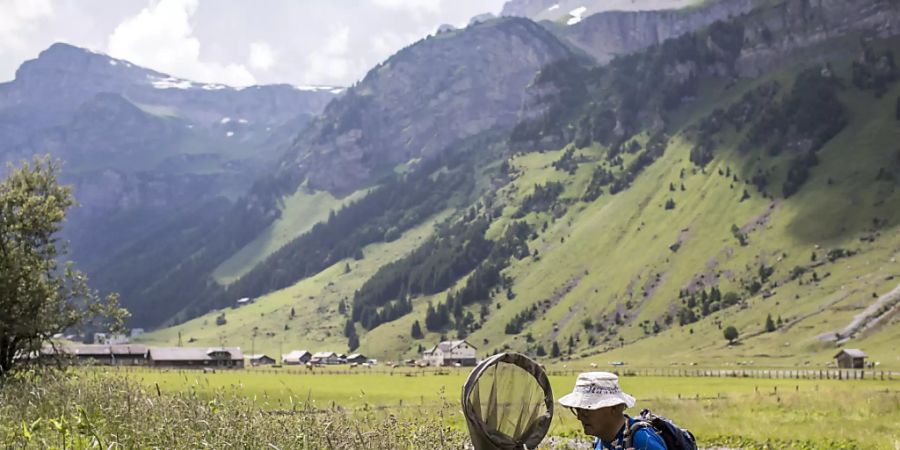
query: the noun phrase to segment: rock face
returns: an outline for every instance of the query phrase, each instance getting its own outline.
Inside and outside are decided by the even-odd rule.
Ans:
[[[559,33],[573,44],[595,58],[601,64],[607,62],[617,55],[632,53],[710,25],[719,20],[724,20],[749,12],[759,2],[756,0],[721,0],[704,6],[686,10],[634,11],[610,11],[588,16],[576,24],[562,28]]]
[[[381,174],[412,160],[433,158],[458,141],[498,127],[508,127],[514,124],[526,87],[540,67],[551,62],[571,57],[568,48],[541,26],[527,19],[506,18],[475,24],[461,30],[446,32],[419,42],[401,51],[369,72],[364,80],[329,105],[307,133],[296,142],[291,152],[282,164],[280,176],[292,179],[295,186],[308,177],[310,187],[341,193],[349,192],[375,180]]]
[[[698,3],[697,0],[510,0],[504,4],[501,15],[505,16],[526,17],[536,21],[546,20],[567,23],[575,14],[584,17],[607,11],[651,11],[677,9],[683,8]]]
[[[755,77],[788,60],[804,50],[832,39],[857,33],[867,38],[887,38],[900,34],[900,2],[889,0],[787,0],[761,7],[745,18],[745,46],[735,66],[740,76]]]
[[[272,164],[294,136],[342,90],[335,88],[297,88],[286,85],[260,86],[240,88],[182,80],[117,59],[58,42],[40,54],[38,58],[23,63],[12,82],[0,84],[0,163],[30,159],[31,155],[48,153],[64,161],[61,180],[72,184],[80,206],[71,212],[65,231],[72,242],[73,256],[88,269],[110,255],[104,250],[113,240],[124,246],[154,224],[169,219],[174,211],[185,210],[219,196],[232,198],[244,192],[267,164]],[[106,244],[95,235],[102,228]]]

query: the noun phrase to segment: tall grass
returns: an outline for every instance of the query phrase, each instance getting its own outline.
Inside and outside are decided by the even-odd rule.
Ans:
[[[366,410],[349,412],[339,409],[314,409],[292,401],[294,407],[280,410],[265,410],[251,400],[230,394],[226,389],[216,389],[212,395],[194,390],[175,393],[162,393],[155,388],[139,384],[124,377],[91,372],[74,372],[62,373],[44,372],[31,374],[6,382],[0,389],[0,447],[9,448],[113,449],[126,448],[262,448],[285,449],[414,448],[462,449],[468,437],[461,431],[450,427],[445,420],[451,407],[447,402],[441,408],[411,419]]]

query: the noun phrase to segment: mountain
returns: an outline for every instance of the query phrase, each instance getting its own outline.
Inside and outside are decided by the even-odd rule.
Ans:
[[[501,16],[526,17],[535,21],[548,21],[557,22],[569,25],[577,23],[586,17],[599,13],[609,11],[645,11],[676,10],[704,2],[697,0],[510,0],[505,3],[501,11]]]
[[[440,338],[467,338],[483,354],[510,348],[550,359],[621,360],[640,365],[699,364],[821,367],[830,361],[836,345],[857,345],[887,367],[900,367],[893,344],[900,335],[897,255],[900,251],[897,140],[900,135],[900,76],[895,61],[900,7],[889,1],[819,2],[784,0],[750,5],[748,10],[703,22],[692,18],[697,9],[662,15],[675,33],[664,40],[652,40],[658,21],[634,28],[639,46],[608,59],[580,57],[554,23],[548,32],[524,18],[504,18],[438,34],[401,51],[332,103],[285,154],[272,178],[260,178],[253,203],[272,204],[314,188],[358,196],[248,269],[232,283],[207,290],[171,283],[200,299],[172,325],[145,336],[146,343],[174,343],[180,335],[206,346],[222,341],[277,353],[279,348],[350,349],[383,358],[408,358]],[[739,345],[729,345],[721,331],[730,324],[740,331]],[[602,35],[616,28],[587,28],[600,13],[576,23]],[[253,305],[236,307],[235,299],[254,296]],[[232,211],[227,223],[254,217]],[[478,60],[487,47],[492,59]]]
[[[49,153],[63,161],[62,180],[72,184],[80,205],[71,212],[65,231],[72,244],[72,256],[97,279],[104,279],[103,268],[121,261],[121,252],[135,242],[148,237],[175,222],[185,224],[199,210],[214,207],[220,209],[240,196],[306,125],[342,89],[319,87],[298,88],[286,85],[254,86],[243,88],[190,82],[68,44],[56,43],[18,69],[14,80],[0,85],[0,160],[8,162],[28,159],[34,154]],[[100,286],[115,290],[116,284]]]
[[[525,88],[537,70],[547,64],[574,57],[568,48],[543,28],[531,21],[513,18],[474,23],[463,30],[449,31],[411,45],[370,71],[362,81],[349,89],[345,95],[329,105],[312,126],[310,131],[294,144],[289,154],[282,162],[282,176],[297,180],[308,179],[310,187],[341,193],[350,192],[375,181],[384,173],[415,160],[432,158],[446,151],[447,147],[490,129],[509,127],[515,123]]]

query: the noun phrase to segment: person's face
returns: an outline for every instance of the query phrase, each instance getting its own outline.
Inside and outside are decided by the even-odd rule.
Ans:
[[[575,408],[571,409],[582,424],[585,434],[599,437],[605,440],[610,440],[614,438],[621,423],[622,415],[617,412],[617,407],[607,407],[593,410]]]

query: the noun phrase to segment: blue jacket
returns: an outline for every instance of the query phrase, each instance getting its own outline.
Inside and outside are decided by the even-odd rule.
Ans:
[[[668,450],[662,438],[653,431],[652,428],[640,428],[633,434],[633,446],[634,450]],[[619,450],[624,449],[624,437],[625,427],[630,427],[637,421],[626,415],[626,422],[617,434],[616,439],[612,442],[603,442],[598,438],[595,443],[595,450]]]

